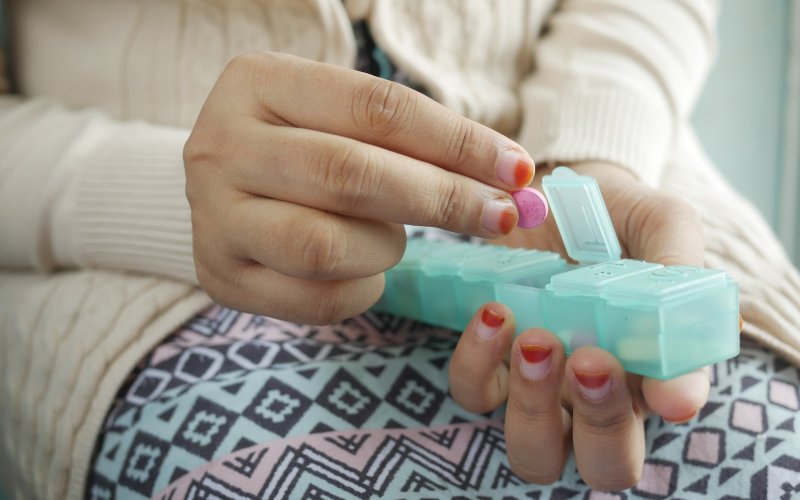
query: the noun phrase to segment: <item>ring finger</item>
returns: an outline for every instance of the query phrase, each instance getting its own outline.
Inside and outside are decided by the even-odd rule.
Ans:
[[[379,274],[397,263],[405,251],[406,235],[402,225],[338,215],[283,201],[251,196],[235,204],[230,214],[239,230],[233,232],[232,253],[242,260],[253,260],[266,267],[292,277],[306,279],[343,279],[362,278]]]

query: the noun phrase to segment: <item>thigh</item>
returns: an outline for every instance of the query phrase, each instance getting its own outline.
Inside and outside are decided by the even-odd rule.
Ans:
[[[592,496],[570,459],[559,482],[549,486],[526,485],[511,473],[505,455],[500,409],[496,415],[474,415],[460,410],[447,393],[446,364],[457,334],[385,315],[368,314],[327,328],[309,328],[212,307],[152,354],[109,414],[99,442],[88,492],[144,499],[161,491],[164,498],[178,498],[204,493],[235,497],[323,497],[320,492],[343,498],[404,497],[436,492],[449,496]],[[646,424],[648,455],[641,483],[623,494],[653,498],[725,496],[771,499],[798,487],[800,444],[794,431],[799,407],[797,369],[754,344],[745,343],[739,357],[714,366],[710,401],[692,423],[674,426],[652,417]]]

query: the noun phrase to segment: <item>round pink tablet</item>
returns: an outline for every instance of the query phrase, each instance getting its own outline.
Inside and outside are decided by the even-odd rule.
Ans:
[[[549,209],[545,196],[537,190],[529,187],[526,187],[512,193],[512,196],[516,202],[519,214],[518,227],[528,229],[536,227],[542,224],[547,217]]]

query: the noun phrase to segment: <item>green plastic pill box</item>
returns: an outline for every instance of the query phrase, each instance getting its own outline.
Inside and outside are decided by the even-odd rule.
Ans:
[[[737,355],[739,351],[738,286],[724,271],[683,266],[669,266],[621,258],[621,249],[595,179],[579,175],[565,167],[559,167],[543,179],[543,187],[569,256],[579,264],[569,264],[556,253],[458,242],[409,241],[404,257],[398,265],[386,272],[386,290],[374,309],[462,331],[481,305],[492,300],[504,303],[514,312],[518,332],[533,327],[544,327],[559,336],[568,354],[582,345],[596,345],[614,354],[629,372],[660,379],[667,379]]]

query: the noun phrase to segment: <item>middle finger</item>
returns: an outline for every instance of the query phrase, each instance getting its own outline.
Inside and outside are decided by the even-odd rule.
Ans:
[[[540,484],[551,484],[561,475],[568,454],[570,421],[569,414],[562,408],[560,390],[564,367],[564,353],[562,344],[552,333],[540,329],[525,331],[517,338],[512,349],[510,364],[509,397],[506,413],[505,430],[509,461],[515,474],[528,481]]]
[[[642,417],[643,412],[637,410],[626,381],[626,375],[620,363],[610,353],[592,346],[586,346],[575,351],[566,362],[565,377],[570,390],[573,409],[573,443],[578,469],[584,481],[593,488],[603,491],[615,491],[631,487],[638,483],[643,468],[645,447]]]
[[[274,126],[254,120],[239,133],[251,136],[243,138],[254,147],[237,161],[246,162],[236,169],[240,189],[250,193],[291,202],[341,214],[405,224],[440,227],[451,231],[485,237],[496,237],[511,232],[518,218],[517,209],[509,193],[413,158],[351,139],[311,130]]]

